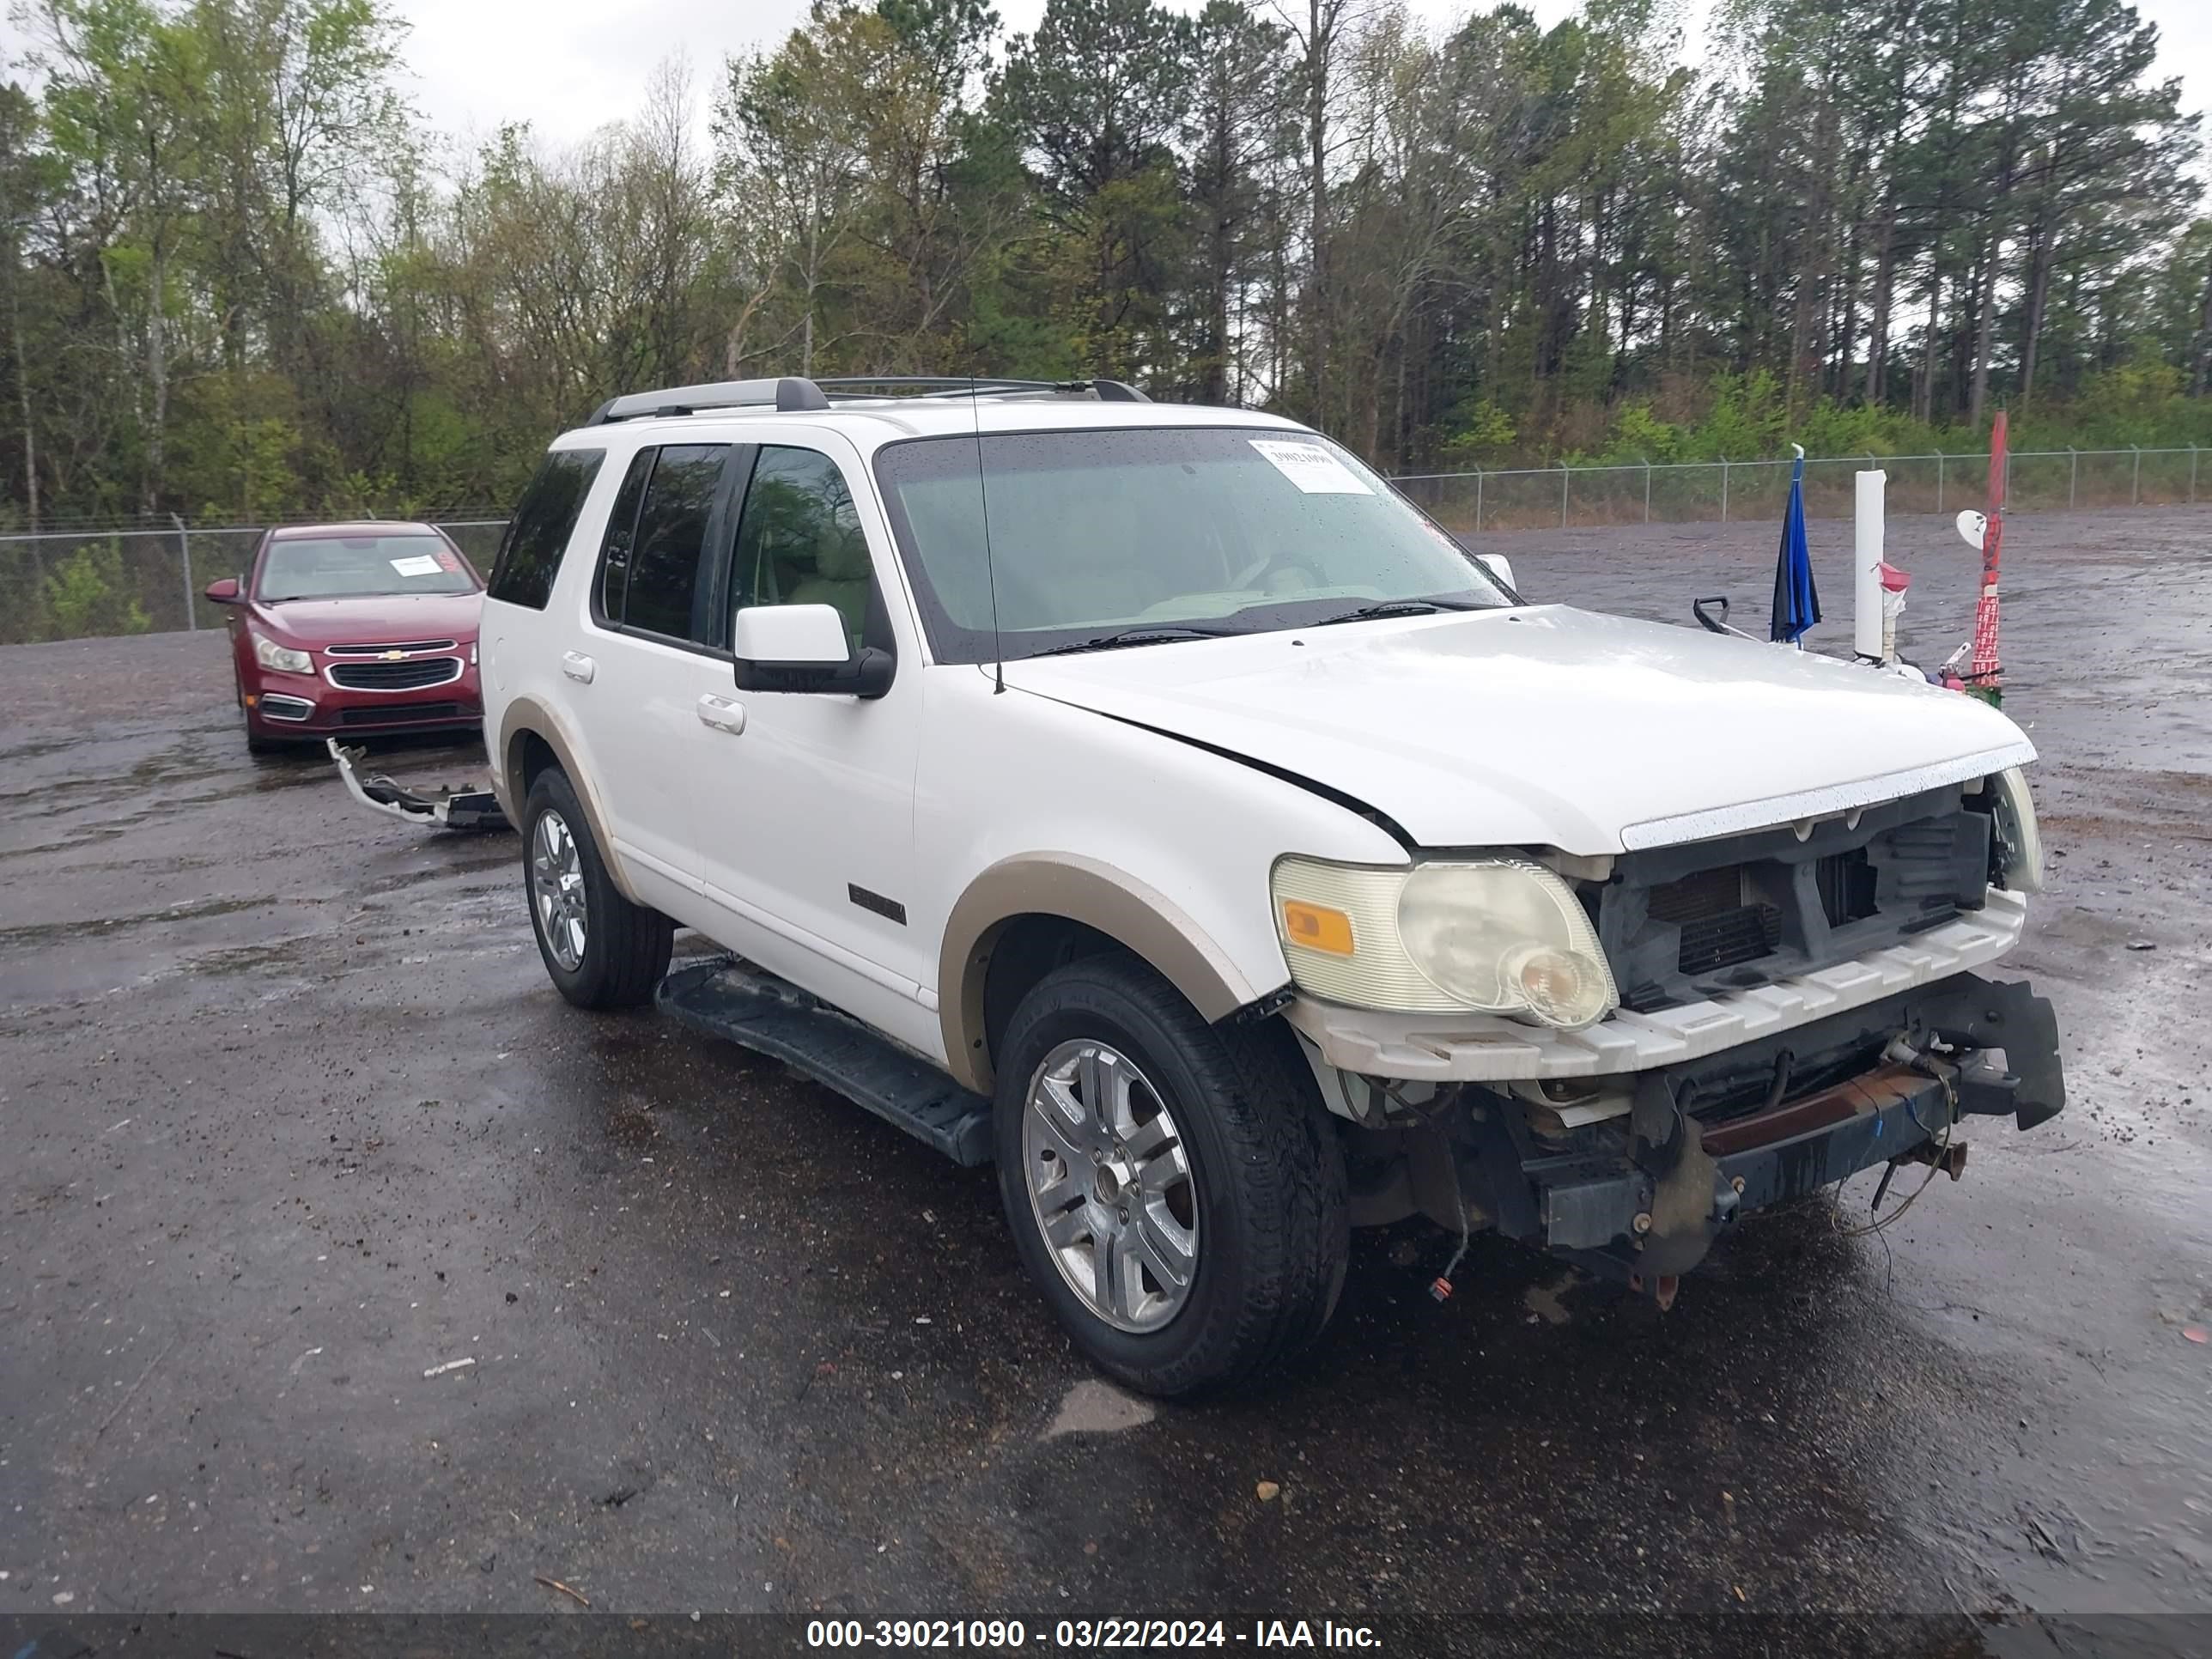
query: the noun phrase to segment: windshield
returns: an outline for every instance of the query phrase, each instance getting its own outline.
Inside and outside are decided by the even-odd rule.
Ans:
[[[476,590],[476,580],[457,553],[441,537],[418,534],[281,538],[270,542],[259,575],[258,598],[266,603],[295,599],[468,592]]]
[[[978,662],[1079,647],[1133,629],[1132,641],[1308,626],[1373,606],[1497,607],[1514,601],[1454,540],[1344,451],[1316,436],[1286,429],[1182,427],[986,434],[981,441],[966,434],[886,445],[875,462],[890,516],[940,662]]]

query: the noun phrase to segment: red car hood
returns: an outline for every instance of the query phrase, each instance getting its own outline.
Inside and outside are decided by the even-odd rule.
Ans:
[[[463,644],[477,638],[483,596],[478,591],[465,593],[378,596],[347,599],[293,600],[252,606],[252,619],[273,635],[308,647],[333,644],[381,644],[448,638]]]

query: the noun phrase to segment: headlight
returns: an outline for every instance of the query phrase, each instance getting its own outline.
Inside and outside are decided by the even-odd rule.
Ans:
[[[273,671],[301,674],[311,674],[313,671],[313,660],[308,652],[283,646],[257,634],[254,637],[254,648],[256,659],[262,667]]]
[[[1524,858],[1502,856],[1392,869],[1340,865],[1295,857],[1279,860],[1271,878],[1278,929],[1296,984],[1316,996],[1351,1006],[1401,1012],[1484,1012],[1517,1016],[1566,1030],[1593,1024],[1616,1006],[1617,992],[1593,926],[1571,888],[1555,873]]]

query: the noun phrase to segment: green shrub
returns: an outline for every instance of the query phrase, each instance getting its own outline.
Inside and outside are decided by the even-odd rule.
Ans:
[[[112,542],[87,544],[72,553],[46,579],[43,594],[52,638],[64,639],[143,633],[151,627],[150,617],[129,590],[119,544]]]

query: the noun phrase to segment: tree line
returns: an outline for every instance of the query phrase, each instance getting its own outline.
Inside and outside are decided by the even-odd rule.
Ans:
[[[822,0],[789,38],[708,70],[665,64],[637,109],[561,150],[517,125],[470,148],[439,133],[400,91],[405,30],[382,0],[24,0],[16,15],[36,46],[0,94],[0,512],[19,525],[118,514],[420,512],[507,501],[547,438],[611,394],[659,384],[769,374],[973,373],[1127,379],[1155,396],[1261,405],[1309,420],[1388,469],[1772,453],[1790,437],[1821,453],[1969,444],[2000,405],[2030,440],[2212,441],[2212,219],[2202,215],[2197,121],[2153,70],[2157,33],[2124,0],[1723,0],[1705,64],[1685,67],[1662,0],[1593,0],[1549,29],[1513,4],[1431,27],[1388,0],[1214,0],[1191,15],[1146,0],[1048,0],[1034,33],[1010,35],[984,0]]]

